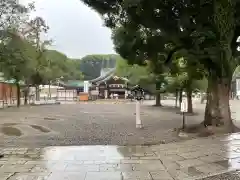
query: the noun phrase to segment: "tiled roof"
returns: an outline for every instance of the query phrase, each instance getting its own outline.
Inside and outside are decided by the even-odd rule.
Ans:
[[[76,80],[70,80],[66,82],[61,82],[61,85],[67,87],[74,87],[79,88],[80,87],[84,87],[84,81]],[[89,84],[89,88],[91,85],[92,84]]]

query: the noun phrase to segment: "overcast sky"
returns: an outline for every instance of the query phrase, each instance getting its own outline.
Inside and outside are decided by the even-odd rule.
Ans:
[[[37,12],[33,14],[43,17],[50,28],[48,35],[49,38],[54,39],[53,48],[64,53],[68,56],[74,58],[79,58],[89,54],[110,54],[114,53],[113,45],[111,39],[111,32],[109,28],[103,27],[103,22],[97,13],[92,10],[86,6],[79,0],[35,0],[36,11]],[[33,0],[20,0],[20,2],[30,2]]]

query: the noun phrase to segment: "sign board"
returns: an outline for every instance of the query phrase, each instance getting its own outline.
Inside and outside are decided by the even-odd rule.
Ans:
[[[87,93],[88,93],[89,89],[89,81],[84,81],[84,92]]]
[[[97,90],[92,90],[91,93],[91,95],[99,95],[99,91]]]
[[[180,108],[181,112],[187,112],[188,106],[186,101],[182,101],[181,106],[181,110]]]

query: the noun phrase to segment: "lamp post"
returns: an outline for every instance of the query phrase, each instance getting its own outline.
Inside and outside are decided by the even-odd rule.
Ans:
[[[58,101],[58,89],[60,85],[60,80],[64,78],[63,76],[60,77],[55,79],[55,80],[57,83],[57,93],[56,98]]]
[[[49,90],[48,95],[49,99],[51,100],[51,87],[52,81],[50,79],[48,87],[48,92]]]
[[[143,128],[143,124],[140,116],[140,105],[144,95],[144,90],[138,85],[132,88],[134,89],[131,90],[134,97],[136,101],[136,114],[135,112],[136,116],[136,128],[141,129]]]

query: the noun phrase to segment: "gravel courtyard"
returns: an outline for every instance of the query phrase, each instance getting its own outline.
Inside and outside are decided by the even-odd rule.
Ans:
[[[175,113],[173,109],[154,107],[150,105],[153,102],[147,102],[141,106],[142,113],[141,115],[144,125],[144,129],[135,129],[135,104],[114,104],[110,103],[96,104],[92,103],[86,104],[69,104],[45,106],[23,107],[19,109],[15,108],[11,108],[0,111],[0,146],[7,147],[11,146],[24,147],[42,147],[52,145],[134,145],[145,144],[145,145],[154,144],[165,143],[179,140],[172,128],[181,127],[181,116]],[[199,123],[202,118],[198,116],[189,116],[187,119],[187,123]]]

